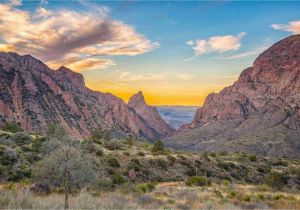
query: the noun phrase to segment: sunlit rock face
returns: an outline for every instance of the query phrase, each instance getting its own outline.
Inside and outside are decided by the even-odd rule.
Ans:
[[[22,56],[15,53],[0,53],[0,124],[12,121],[18,122],[25,131],[45,133],[49,124],[55,123],[60,124],[68,131],[70,135],[76,138],[88,137],[93,130],[113,129],[121,131],[125,134],[141,137],[152,140],[164,137],[171,131],[167,126],[163,127],[150,126],[138,113],[119,98],[111,94],[93,91],[85,87],[84,79],[82,75],[64,67],[61,67],[56,70],[52,70],[40,61],[28,55]]]
[[[276,43],[260,55],[255,61],[252,67],[245,69],[241,74],[239,78],[232,86],[225,88],[218,94],[214,93],[208,95],[203,106],[197,110],[193,122],[182,127],[173,138],[168,140],[168,142],[199,150],[243,150],[263,154],[267,154],[279,156],[295,156],[300,157],[300,77],[300,35],[293,35]]]
[[[128,106],[135,110],[135,111],[143,120],[149,127],[153,128],[153,130],[157,131],[161,137],[166,137],[172,135],[174,131],[174,129],[169,126],[161,117],[158,112],[156,107],[147,105],[145,101],[144,97],[141,91],[138,92],[138,93],[134,95],[129,99]]]

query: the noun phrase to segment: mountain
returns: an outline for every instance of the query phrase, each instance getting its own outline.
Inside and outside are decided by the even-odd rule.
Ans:
[[[111,94],[93,91],[85,87],[84,79],[82,75],[74,72],[67,68],[61,67],[56,70],[52,70],[40,61],[28,55],[21,56],[15,53],[6,53],[0,52],[0,125],[10,121],[17,121],[23,129],[28,132],[38,132],[45,133],[49,124],[58,123],[62,125],[72,136],[77,138],[88,137],[93,130],[115,129],[123,133],[154,140],[158,138],[164,137],[171,131],[167,126],[161,127],[157,130],[155,126],[150,126],[138,113],[119,98]],[[159,116],[155,117],[159,120]]]
[[[145,121],[148,126],[152,128],[160,134],[160,136],[169,136],[174,133],[174,129],[169,126],[161,117],[156,107],[150,106],[146,104],[144,97],[141,91],[139,91],[139,92],[131,97],[128,102],[128,106],[135,110],[136,113]]]
[[[287,157],[300,158],[300,51],[300,35],[294,35],[280,41],[272,46],[260,55],[255,61],[252,67],[245,69],[241,74],[238,80],[231,86],[225,88],[218,93],[213,93],[207,96],[203,106],[197,110],[192,123],[182,126],[173,137],[165,140],[168,145],[176,147],[201,151],[207,150],[212,151],[228,150],[229,151],[245,151],[265,155]]]

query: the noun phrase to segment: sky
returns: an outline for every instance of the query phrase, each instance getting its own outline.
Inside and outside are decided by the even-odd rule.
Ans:
[[[287,2],[233,1],[191,1],[187,2],[179,1],[89,1],[77,0],[61,1],[41,0],[37,1],[15,0],[6,1],[0,0],[0,51],[12,51],[22,54],[29,54],[43,61],[54,70],[63,65],[77,72],[83,74],[87,87],[99,91],[112,93],[127,101],[130,96],[141,90],[149,104],[156,105],[187,105],[201,106],[209,93],[217,92],[236,81],[242,70],[252,65],[256,57],[274,43],[290,35],[300,33],[300,1]]]

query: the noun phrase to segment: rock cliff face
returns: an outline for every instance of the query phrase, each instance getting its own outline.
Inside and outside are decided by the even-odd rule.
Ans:
[[[142,117],[119,98],[109,94],[93,91],[85,87],[83,76],[64,67],[62,67],[57,70],[52,70],[40,61],[28,55],[23,56],[13,53],[1,53],[0,54],[0,125],[10,121],[14,121],[19,122],[22,128],[29,132],[45,132],[49,124],[54,123],[60,123],[73,137],[80,138],[85,137],[90,135],[91,131],[98,129],[116,129],[121,131],[125,134],[135,135],[141,137],[149,139],[155,139],[163,137],[169,132],[168,127],[161,127],[157,131],[155,127],[148,125]]]
[[[180,130],[173,138],[166,141],[174,146],[190,148],[198,150],[210,150],[214,151],[221,150],[239,150],[275,156],[300,157],[300,46],[300,35],[293,35],[273,45],[259,56],[255,61],[252,67],[245,69],[241,74],[239,78],[232,86],[225,88],[219,93],[213,93],[208,95],[203,106],[197,110],[196,114],[192,123],[184,126]]]
[[[160,136],[164,136],[165,137],[169,136],[174,133],[174,129],[169,126],[160,116],[156,107],[150,106],[146,104],[144,97],[141,91],[131,97],[128,103],[128,106],[134,109],[137,114],[143,119],[148,126],[152,128],[159,133]]]

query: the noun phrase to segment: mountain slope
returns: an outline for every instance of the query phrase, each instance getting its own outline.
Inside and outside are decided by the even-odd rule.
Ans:
[[[175,136],[165,141],[170,145],[198,150],[228,150],[233,151],[237,150],[248,151],[265,155],[295,157],[300,157],[300,61],[300,35],[293,35],[273,45],[256,59],[252,67],[245,69],[241,74],[239,78],[232,86],[225,88],[217,94],[215,93],[208,95],[203,106],[197,110],[193,122],[182,127]]]
[[[80,138],[89,136],[92,131],[98,129],[116,129],[125,133],[149,139],[156,139],[162,137],[161,130],[158,132],[152,127],[148,126],[140,116],[131,108],[119,98],[110,94],[93,91],[85,87],[84,80],[81,74],[73,72],[69,69],[62,67],[55,71],[50,69],[40,61],[28,55],[23,56],[13,53],[0,53],[0,125],[10,121],[17,121],[25,131],[32,132],[45,132],[49,124],[54,123],[60,123],[73,137]]]
[[[165,137],[170,135],[174,133],[174,129],[169,126],[161,117],[158,112],[156,107],[150,106],[146,104],[144,97],[141,91],[138,92],[138,93],[134,95],[129,99],[128,106],[134,109],[139,116],[152,128],[157,131],[160,135]]]

